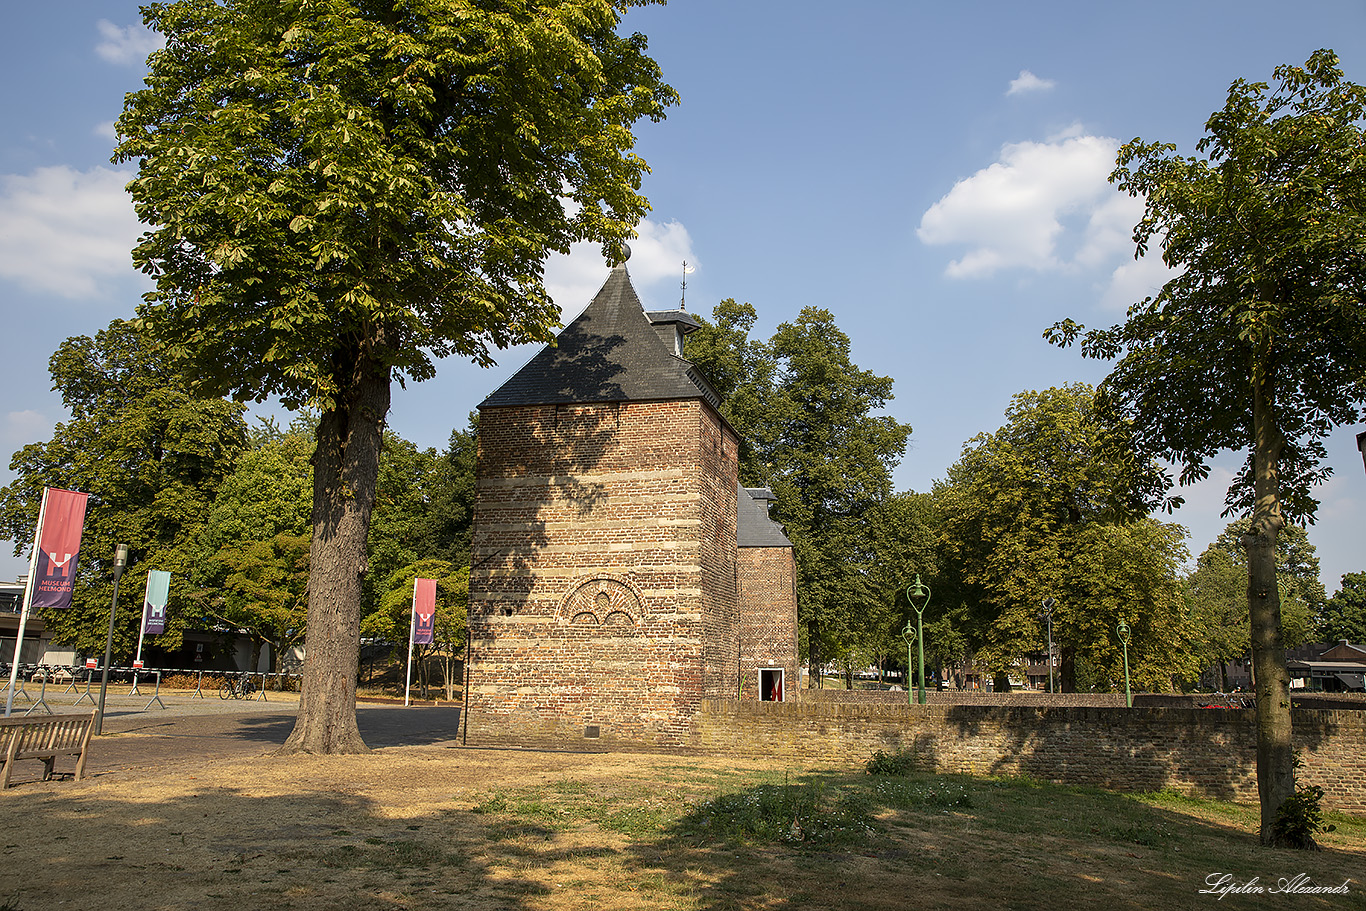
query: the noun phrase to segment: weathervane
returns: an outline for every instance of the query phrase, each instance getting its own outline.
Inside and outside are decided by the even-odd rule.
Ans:
[[[681,290],[682,294],[680,302],[680,310],[686,310],[685,300],[686,298],[686,276],[695,271],[695,266],[690,266],[685,259],[682,262],[682,271]]]

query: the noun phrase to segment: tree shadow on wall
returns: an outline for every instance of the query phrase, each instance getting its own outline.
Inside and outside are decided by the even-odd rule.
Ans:
[[[1203,797],[1232,801],[1256,793],[1256,714],[1254,709],[1112,708],[1046,708],[954,706],[944,716],[961,743],[988,742],[996,754],[985,771],[989,774],[1020,775],[1066,784],[1089,785],[1123,791],[1191,790]],[[1317,750],[1336,729],[1333,724],[1296,727],[1295,749]]]
[[[557,346],[545,348],[521,371],[546,374],[491,398],[494,406],[481,412],[478,478],[481,487],[476,520],[481,534],[473,543],[472,568],[489,576],[529,573],[537,551],[549,543],[547,515],[553,504],[571,504],[570,513],[582,520],[606,499],[605,485],[580,477],[595,471],[616,448],[620,401],[626,396],[617,380],[626,370],[614,355],[627,344],[624,336],[589,337],[575,324],[562,333]],[[471,604],[471,625],[483,617],[476,617],[476,604]],[[527,421],[525,437],[515,426]],[[515,490],[516,500],[502,493]]]

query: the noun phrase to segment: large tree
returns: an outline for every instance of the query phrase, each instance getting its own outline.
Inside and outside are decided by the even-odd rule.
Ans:
[[[115,654],[132,658],[140,625],[140,610],[128,607],[129,599],[139,604],[148,569],[172,572],[167,630],[156,644],[171,649],[178,647],[188,618],[198,616],[188,595],[187,576],[196,564],[196,543],[218,487],[247,443],[242,405],[218,399],[201,399],[190,394],[177,374],[158,355],[146,335],[129,322],[117,320],[93,337],[66,339],[50,359],[50,375],[71,417],[55,427],[49,441],[29,444],[14,454],[10,466],[18,477],[0,492],[0,532],[16,543],[16,554],[30,548],[44,487],[72,488],[90,494],[72,609],[45,615],[55,640],[90,654],[102,653],[107,637],[116,544],[130,545],[129,567],[121,586],[123,605],[115,630]]]
[[[1169,484],[1159,466],[1135,452],[1129,426],[1107,421],[1095,406],[1094,389],[1081,383],[1015,395],[1002,428],[970,440],[936,492],[948,597],[966,605],[966,625],[977,663],[1000,676],[1012,672],[1024,654],[1044,652],[1040,612],[1042,599],[1054,598],[1053,635],[1061,662],[1061,689],[1075,691],[1079,677],[1117,687],[1124,678],[1116,626],[1122,619],[1132,629],[1134,678],[1143,688],[1170,688],[1172,673],[1189,669],[1173,667],[1181,637],[1181,603],[1178,569],[1185,556],[1184,529],[1145,518],[1161,500]]]
[[[206,625],[245,632],[254,645],[250,669],[258,667],[261,645],[270,644],[273,669],[281,671],[280,658],[303,637],[306,627],[306,596],[310,542],[312,473],[310,457],[314,445],[304,430],[312,425],[302,419],[283,434],[269,424],[254,433],[254,446],[238,458],[234,471],[222,480],[198,541],[199,554],[191,575],[191,594]]]
[[[1246,658],[1250,649],[1250,627],[1246,594],[1247,560],[1241,541],[1251,524],[1247,518],[1233,521],[1199,557],[1195,568],[1186,581],[1186,597],[1192,618],[1192,647],[1204,667],[1219,665],[1221,689],[1227,689],[1227,661]],[[1282,635],[1286,645],[1292,647],[1310,641],[1315,617],[1326,601],[1314,547],[1303,528],[1289,524],[1278,537],[1276,552],[1278,588],[1281,596]]]
[[[1312,522],[1317,504],[1310,491],[1326,474],[1323,441],[1334,426],[1361,420],[1366,390],[1366,178],[1366,88],[1347,82],[1332,51],[1320,50],[1303,66],[1278,66],[1274,86],[1237,79],[1229,89],[1225,106],[1210,117],[1196,150],[1205,157],[1181,157],[1173,145],[1135,140],[1122,147],[1112,179],[1122,190],[1145,200],[1145,214],[1133,231],[1138,255],[1157,243],[1167,266],[1183,271],[1152,297],[1131,306],[1123,324],[1087,332],[1072,319],[1056,324],[1045,335],[1063,346],[1080,338],[1084,356],[1118,360],[1102,387],[1113,407],[1133,422],[1142,449],[1180,466],[1183,484],[1207,477],[1209,458],[1223,450],[1248,452],[1245,468],[1229,492],[1229,506],[1252,518],[1245,536],[1252,649],[1257,685],[1257,763],[1263,844],[1277,844],[1276,814],[1294,789],[1290,704],[1275,556],[1277,539],[1289,521]]]
[[[1340,588],[1328,601],[1320,613],[1315,628],[1315,636],[1322,642],[1338,642],[1344,640],[1359,646],[1366,645],[1366,572],[1345,573],[1341,578]]]
[[[139,312],[145,324],[202,390],[317,409],[306,671],[298,720],[284,750],[327,753],[366,750],[355,721],[361,591],[366,568],[366,542],[392,381],[429,379],[439,358],[456,354],[487,365],[495,347],[549,339],[558,315],[543,286],[543,259],[577,241],[599,241],[614,262],[648,205],[637,192],[646,163],[633,153],[632,125],[641,117],[660,118],[676,98],[645,51],[645,38],[616,31],[629,0],[536,0],[475,4],[460,0],[180,0],[146,6],[143,20],[167,40],[150,58],[146,88],[126,97],[114,161],[139,163],[130,188],[139,218],[150,227],[134,250],[134,262],[157,281]]]

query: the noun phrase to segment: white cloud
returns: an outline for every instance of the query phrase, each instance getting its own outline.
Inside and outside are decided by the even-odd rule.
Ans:
[[[1051,90],[1057,84],[1052,80],[1042,79],[1028,70],[1021,70],[1019,76],[1011,82],[1005,95],[1009,96],[1033,92]]]
[[[101,122],[97,124],[92,131],[93,135],[113,142],[117,141],[117,137],[114,120]]]
[[[106,20],[100,19],[96,25],[101,38],[95,48],[97,55],[107,62],[117,65],[143,65],[150,54],[164,46],[165,40],[163,36],[140,25],[134,25],[121,28]]]
[[[65,166],[39,168],[27,175],[0,175],[0,276],[39,291],[69,298],[98,298],[107,296],[109,280],[134,276],[129,252],[142,231],[124,187],[131,178],[131,173],[100,167],[81,172]]]
[[[1133,260],[1132,226],[1142,217],[1143,202],[1115,189],[1108,181],[1119,143],[1112,138],[1087,135],[1075,125],[1042,142],[1023,142],[1004,145],[998,161],[961,181],[923,214],[917,234],[927,245],[958,245],[967,247],[965,254],[946,265],[945,274],[952,278],[989,277],[998,271],[1017,269],[1043,273],[1099,273],[1107,276],[1097,282],[1102,305],[1116,310],[1156,292],[1175,273],[1163,266],[1156,243],[1151,254],[1138,262]]]
[[[927,244],[962,244],[970,247],[965,256],[950,263],[945,272],[952,277],[988,276],[1000,268],[1023,268],[1039,271],[1053,271],[1072,267],[1076,262],[1059,254],[1059,243],[1064,232],[1063,218],[1083,218],[1089,220],[1079,247],[1089,265],[1104,253],[1109,243],[1108,225],[1125,204],[1114,202],[1119,193],[1107,183],[1119,143],[1111,138],[1082,135],[1042,142],[1022,142],[1005,145],[997,162],[958,183],[923,214],[917,235]]]
[[[646,218],[637,227],[638,237],[628,243],[632,251],[627,266],[635,286],[645,297],[645,289],[665,279],[672,279],[677,287],[684,259],[693,267],[698,263],[686,228],[676,220],[660,224]],[[545,277],[547,289],[562,311],[562,321],[568,322],[587,305],[606,279],[609,269],[596,244],[575,244],[568,256],[555,255],[547,262]],[[647,306],[673,306],[671,293],[665,298],[644,300]]]

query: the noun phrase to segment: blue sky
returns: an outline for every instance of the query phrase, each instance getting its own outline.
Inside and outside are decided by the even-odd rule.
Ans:
[[[1317,47],[1335,48],[1350,79],[1366,82],[1366,7],[1362,3],[1193,0],[1142,4],[851,2],[839,5],[798,0],[676,0],[629,13],[626,26],[649,35],[651,51],[683,100],[664,123],[640,125],[638,150],[653,168],[643,188],[654,206],[628,267],[647,306],[676,305],[682,261],[692,264],[686,306],[705,314],[726,296],[755,305],[763,338],[807,305],[828,308],[851,339],[855,363],[896,379],[891,413],[914,428],[911,446],[894,476],[900,489],[927,490],[955,462],[966,439],[999,427],[1012,394],[1078,380],[1098,382],[1105,366],[1044,344],[1040,332],[1064,316],[1092,325],[1109,324],[1163,280],[1160,264],[1134,263],[1128,235],[1138,209],[1105,183],[1117,145],[1134,137],[1175,142],[1188,155],[1235,77],[1266,81],[1279,63],[1302,63]],[[138,88],[153,39],[142,31],[136,2],[65,0],[8,8],[0,38],[4,133],[0,135],[0,292],[8,334],[0,385],[0,451],[47,438],[64,413],[46,373],[47,359],[64,337],[95,332],[131,312],[146,285],[127,258],[138,227],[121,189],[129,174],[108,162],[124,93]],[[442,446],[455,425],[533,353],[512,349],[491,370],[446,360],[435,380],[395,392],[391,427],[422,446]],[[1321,522],[1310,530],[1330,592],[1342,573],[1366,569],[1360,514],[1366,507],[1366,474],[1350,427],[1328,441],[1335,476],[1322,490]],[[1220,532],[1223,491],[1242,456],[1223,459],[1175,518],[1191,529],[1190,549],[1197,554]],[[608,273],[597,253],[587,248],[548,264],[549,285],[569,319],[586,304]],[[0,578],[25,571],[5,547]]]

